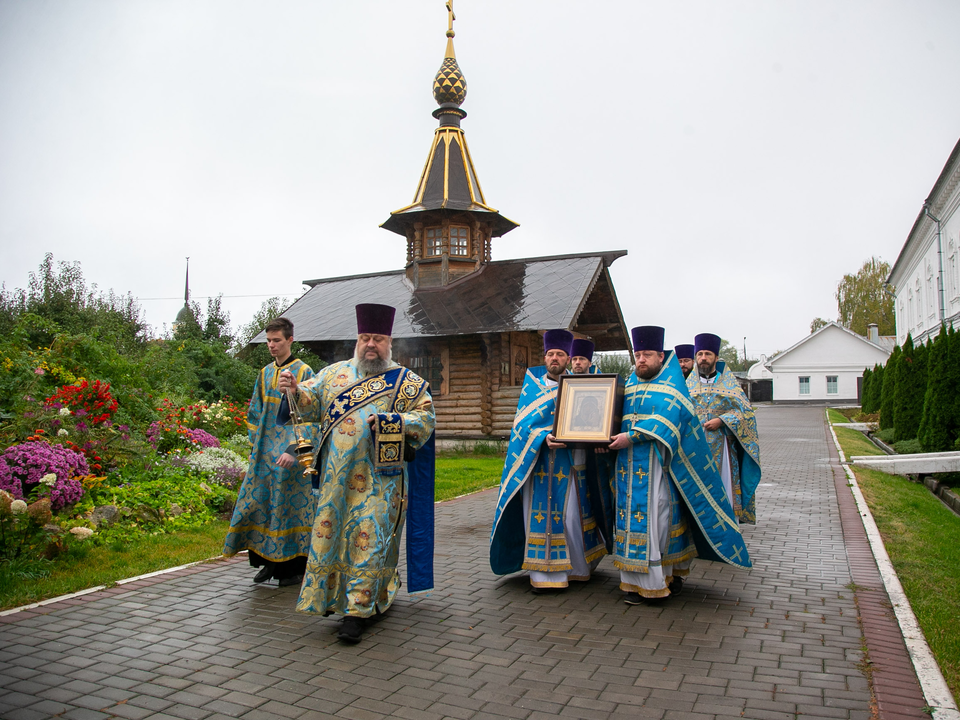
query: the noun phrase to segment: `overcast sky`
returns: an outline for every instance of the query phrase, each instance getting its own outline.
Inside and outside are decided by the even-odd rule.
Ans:
[[[494,259],[627,249],[611,270],[627,324],[664,324],[671,346],[704,331],[716,332],[753,356],[785,349],[807,335],[813,317],[836,318],[835,284],[873,254],[892,263],[960,133],[960,4],[954,0],[647,1],[455,0],[457,57],[468,84],[464,128],[487,202],[521,226],[493,244]],[[271,294],[297,298],[306,279],[398,269],[405,260],[405,240],[378,227],[392,211],[410,203],[435,129],[431,82],[443,59],[447,15],[442,0],[361,2],[221,0],[0,0],[0,282],[22,288],[45,254],[81,263],[87,281],[140,297],[148,321],[159,331],[182,306],[184,258],[189,256],[194,297],[222,294],[236,328]]]

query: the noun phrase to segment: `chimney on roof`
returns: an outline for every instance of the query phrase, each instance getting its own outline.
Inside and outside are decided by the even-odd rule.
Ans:
[[[879,335],[878,324],[874,323],[870,323],[867,327],[867,339],[871,342],[875,344],[879,345]]]

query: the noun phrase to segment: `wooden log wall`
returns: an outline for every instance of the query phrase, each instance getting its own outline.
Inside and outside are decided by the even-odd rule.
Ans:
[[[434,400],[437,417],[437,432],[439,437],[465,437],[481,435],[482,419],[481,407],[483,384],[481,373],[481,354],[479,337],[475,336],[449,337],[449,366],[446,371],[448,381],[449,393]]]

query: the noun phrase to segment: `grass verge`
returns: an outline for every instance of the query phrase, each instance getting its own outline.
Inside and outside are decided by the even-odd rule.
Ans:
[[[225,521],[214,521],[197,528],[141,538],[126,544],[87,548],[76,543],[68,553],[51,563],[51,574],[46,577],[28,580],[0,572],[0,609],[7,609],[101,585],[109,585],[119,580],[206,559],[220,554],[229,523]]]
[[[499,455],[483,455],[455,453],[451,454],[437,454],[436,463],[435,501],[439,501],[451,499],[459,496],[498,485],[503,470],[504,458]]]
[[[867,469],[854,468],[857,481],[875,519],[887,551],[928,643],[954,696],[960,696],[960,625],[956,622],[960,615],[960,520],[921,484],[913,483],[905,478]],[[878,453],[864,451],[863,442],[877,450],[862,434],[849,429],[834,428],[846,456]]]
[[[841,413],[837,410],[833,408],[828,408],[827,410],[829,422],[832,423],[849,423],[850,419]]]

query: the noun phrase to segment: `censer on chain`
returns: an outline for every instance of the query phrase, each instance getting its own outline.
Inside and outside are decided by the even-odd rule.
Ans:
[[[296,400],[296,392],[291,390],[285,390],[290,414],[296,440],[296,454],[297,462],[304,468],[303,477],[319,474],[314,466],[315,456],[315,449],[309,433],[308,423],[305,423]]]

